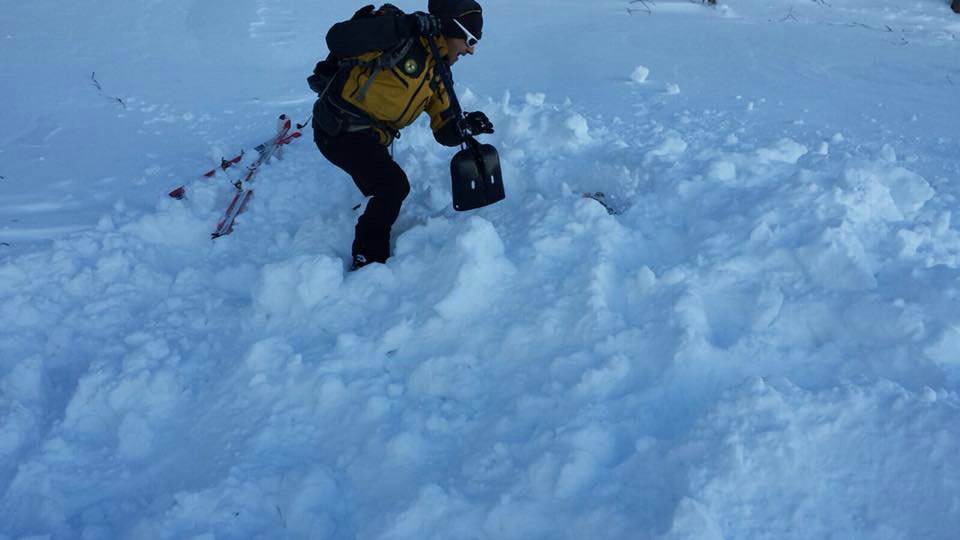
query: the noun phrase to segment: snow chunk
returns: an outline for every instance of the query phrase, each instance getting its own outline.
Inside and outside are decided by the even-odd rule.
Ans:
[[[735,180],[737,172],[735,164],[729,161],[723,160],[718,160],[711,163],[707,174],[709,178],[722,182],[729,182]]]
[[[304,531],[306,536],[317,538],[332,538],[335,527],[326,512],[336,503],[338,490],[335,479],[325,470],[319,467],[315,467],[305,475],[296,474],[290,476],[286,479],[289,501],[285,507],[283,512],[289,528],[295,531]]]
[[[952,327],[947,329],[935,344],[929,347],[924,351],[926,355],[945,368],[951,368],[955,369],[960,368],[960,328]]]
[[[583,146],[592,142],[592,137],[590,136],[588,123],[585,117],[579,114],[575,113],[566,120],[565,125],[572,132],[573,138],[573,143],[578,146]]]
[[[880,152],[880,159],[889,163],[895,163],[897,160],[897,155],[895,150],[890,144],[885,144],[882,148]]]
[[[121,227],[122,232],[129,233],[141,239],[148,244],[163,246],[174,246],[180,250],[186,245],[194,246],[209,243],[209,235],[206,229],[209,224],[189,212],[185,206],[173,206],[172,201],[164,201],[163,204],[167,211],[144,215],[137,221]],[[116,213],[123,213],[120,209]]]
[[[515,148],[510,153],[510,160],[519,160],[528,155],[553,157],[558,150],[571,151],[578,151],[595,143],[595,136],[591,131],[588,119],[581,114],[572,111],[570,104],[561,107],[548,105],[544,94],[527,94],[523,107],[518,111],[510,107],[508,92],[501,107],[502,117],[492,119],[502,128],[497,131]],[[538,141],[536,145],[529,145],[532,140]]]
[[[677,157],[682,154],[687,150],[688,146],[687,142],[677,133],[670,133],[661,144],[646,154],[646,159],[650,160],[654,158],[661,157],[667,159],[672,159]]]
[[[410,466],[425,462],[428,456],[427,454],[429,446],[426,440],[420,432],[407,431],[399,434],[392,438],[386,445],[386,456],[397,464],[403,466]]]
[[[641,65],[636,67],[630,77],[633,82],[638,83],[642,83],[646,82],[649,75],[651,71],[646,67]]]
[[[847,226],[829,230],[823,234],[820,244],[799,249],[801,259],[813,279],[824,287],[840,290],[866,290],[874,288],[877,284],[872,267],[868,260],[866,250],[858,237]]]
[[[40,426],[37,415],[24,407],[11,407],[0,415],[0,460],[9,460],[29,441],[38,435]]]
[[[131,459],[141,458],[147,456],[153,448],[154,437],[154,433],[149,424],[144,417],[134,411],[126,414],[120,424],[118,434],[119,441],[118,448],[119,453],[124,457]]]
[[[455,284],[443,299],[435,305],[435,309],[446,319],[456,319],[481,310],[492,302],[496,292],[502,290],[502,286],[515,271],[514,266],[504,257],[504,246],[495,228],[490,222],[478,217],[472,217],[469,223],[467,231],[457,238],[457,248],[462,262]]]
[[[560,497],[571,497],[592,486],[598,479],[598,470],[608,464],[613,454],[616,443],[615,437],[609,432],[598,425],[591,425],[570,435],[567,441],[571,448],[571,459],[560,468],[556,484],[556,494]]]
[[[420,490],[419,496],[415,502],[391,520],[389,528],[376,538],[386,539],[417,538],[475,538],[483,514],[454,493],[449,494],[436,484],[430,484]]]
[[[277,338],[270,338],[253,344],[246,356],[244,363],[245,367],[252,372],[257,373],[262,373],[281,371],[295,355],[291,347],[285,342]]]
[[[723,540],[725,537],[722,529],[710,512],[704,505],[692,499],[685,497],[680,501],[675,512],[672,527],[668,533],[664,536],[662,540]]]
[[[525,95],[525,103],[533,107],[543,107],[546,101],[546,94],[542,93],[529,93]]]
[[[626,378],[630,372],[630,360],[624,356],[617,355],[598,368],[590,370],[583,374],[581,379],[574,389],[576,393],[588,396],[606,396],[612,393]]]
[[[838,195],[839,201],[847,207],[848,216],[854,223],[863,223],[877,220],[892,222],[915,217],[918,212],[936,193],[924,178],[902,167],[890,167],[889,163],[880,162],[849,169],[845,173],[844,179],[847,189]]]
[[[343,266],[341,260],[326,256],[300,256],[283,262],[266,265],[261,272],[261,278],[254,293],[254,301],[259,310],[267,314],[280,315],[289,315],[314,308],[337,291],[343,282]]]
[[[480,390],[475,383],[477,359],[469,354],[451,357],[433,358],[420,363],[410,376],[409,383],[410,390],[415,393],[430,396],[468,401],[474,398]]]
[[[888,302],[875,298],[863,298],[848,307],[843,315],[849,334],[859,337],[860,341],[864,343],[871,343],[879,345],[886,344],[893,346],[921,338],[925,333],[925,326],[920,311],[913,306],[904,305],[900,302]]]
[[[770,147],[757,150],[757,156],[760,160],[768,162],[780,162],[796,164],[799,158],[808,153],[808,148],[789,138],[784,138],[774,145]]]
[[[16,364],[12,370],[0,380],[0,394],[9,400],[14,400],[24,403],[42,402],[48,382],[44,375],[42,358],[38,356],[32,356]]]

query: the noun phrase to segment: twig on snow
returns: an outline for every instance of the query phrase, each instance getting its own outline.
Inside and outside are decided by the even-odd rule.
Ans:
[[[652,10],[649,5],[648,0],[630,0],[630,4],[634,4],[639,3],[643,6],[643,9],[633,9],[629,7],[627,9],[628,14],[632,15],[634,11],[640,12],[644,12],[649,15],[652,14]]]
[[[794,8],[792,5],[787,15],[782,19],[781,18],[781,22],[785,22],[789,20],[798,21],[798,20],[794,15]]]
[[[873,31],[889,33],[895,33],[896,31],[888,25],[884,25],[884,28],[875,27],[859,22],[851,22],[846,24],[847,27],[854,28],[862,28]],[[883,39],[887,42],[896,45],[906,46],[910,43],[905,37],[901,36],[898,41],[889,40]]]
[[[95,71],[91,75],[92,84],[98,91],[99,95],[113,101],[119,103],[124,109],[128,109],[125,103],[121,98],[117,97],[107,96],[103,91],[102,86],[95,76]]]

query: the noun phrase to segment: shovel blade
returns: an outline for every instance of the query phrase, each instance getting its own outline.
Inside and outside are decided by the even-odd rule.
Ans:
[[[499,156],[494,146],[487,144],[483,144],[461,150],[455,155],[451,163],[453,207],[458,211],[465,211],[483,207],[497,202],[505,198],[505,192],[502,175]]]

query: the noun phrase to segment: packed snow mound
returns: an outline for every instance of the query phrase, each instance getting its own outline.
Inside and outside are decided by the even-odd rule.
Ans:
[[[299,314],[318,307],[325,299],[335,294],[342,284],[343,278],[343,263],[340,259],[327,256],[314,257],[306,256],[299,256],[289,260],[267,265],[262,269],[260,281],[253,294],[254,305],[267,316],[289,316],[293,314]]]
[[[509,197],[496,205],[465,214],[450,210],[449,149],[437,146],[425,121],[408,129],[392,150],[412,181],[388,263],[347,272],[352,229],[364,201],[345,174],[324,161],[306,135],[258,173],[255,198],[231,235],[212,242],[208,236],[232,194],[230,173],[202,179],[197,173],[268,133],[278,112],[305,116],[312,100],[301,80],[324,50],[318,28],[351,15],[354,4],[257,1],[227,8],[220,2],[117,6],[109,13],[87,1],[61,12],[44,3],[15,5],[4,67],[24,73],[30,35],[68,36],[37,52],[84,82],[52,102],[71,106],[22,121],[29,133],[0,137],[9,164],[0,187],[21,186],[2,207],[23,221],[4,221],[0,283],[0,538],[598,538],[952,538],[959,527],[960,377],[960,235],[955,224],[957,111],[942,107],[960,76],[956,45],[934,4],[805,2],[792,6],[761,0],[713,8],[687,2],[651,2],[649,15],[595,6],[486,1],[490,39],[456,66],[463,106],[488,113],[495,127]],[[10,96],[13,121],[43,108],[29,100],[49,96],[30,70],[23,80],[36,96]],[[97,126],[83,133],[95,146],[68,153],[77,125]],[[133,70],[145,58],[156,59],[155,74],[184,73],[192,83]],[[623,50],[614,59],[591,39],[600,33]],[[230,87],[210,97],[184,91],[184,87]],[[188,197],[174,201],[164,193],[186,180]],[[62,231],[52,243],[20,244],[54,231]],[[108,92],[130,88],[123,108]],[[95,68],[105,96],[88,87]],[[14,177],[37,178],[35,191]]]
[[[697,427],[689,445],[682,450],[686,460],[700,463],[692,468],[690,503],[680,506],[668,538],[706,538],[722,531],[731,536],[749,537],[773,535],[784,538],[828,537],[832,535],[897,538],[942,536],[938,525],[930,522],[926,515],[948,515],[954,486],[951,480],[960,473],[953,463],[914,471],[914,464],[938,462],[940,457],[957,451],[958,440],[946,434],[958,426],[954,418],[955,398],[928,388],[914,393],[888,382],[869,387],[845,386],[819,392],[804,391],[789,383],[754,379],[724,396]],[[898,498],[876,498],[878,494],[891,492],[913,499],[920,505],[917,513],[903,513]],[[838,492],[844,494],[845,504],[833,507]],[[932,430],[942,435],[929,438],[918,434]],[[852,463],[870,464],[861,468]],[[874,442],[865,446],[864,438]]]

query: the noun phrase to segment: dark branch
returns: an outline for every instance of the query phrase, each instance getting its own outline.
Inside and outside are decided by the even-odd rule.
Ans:
[[[95,71],[91,75],[92,84],[97,90],[99,95],[108,99],[116,102],[125,109],[127,109],[125,102],[121,98],[113,96],[108,96],[104,94],[102,86],[95,76]]]
[[[633,4],[640,3],[643,7],[643,9],[635,9],[627,8],[628,14],[632,15],[634,11],[643,12],[649,15],[652,14],[652,10],[649,5],[647,0],[631,0],[629,4]]]

